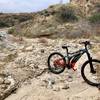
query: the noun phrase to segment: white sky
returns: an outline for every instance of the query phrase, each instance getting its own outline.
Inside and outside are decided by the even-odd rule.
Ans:
[[[59,3],[61,0],[0,0],[0,12],[32,12],[41,10],[48,7],[50,5]],[[69,2],[69,0],[63,0],[63,3],[65,3]]]

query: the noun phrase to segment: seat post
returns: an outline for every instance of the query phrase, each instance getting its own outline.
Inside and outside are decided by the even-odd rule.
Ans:
[[[67,57],[68,55],[68,48],[67,46],[66,51]]]
[[[66,53],[68,57],[68,46],[62,46],[63,49],[66,49]]]

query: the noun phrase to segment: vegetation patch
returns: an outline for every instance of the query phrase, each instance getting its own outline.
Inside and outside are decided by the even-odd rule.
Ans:
[[[59,8],[57,13],[55,17],[56,17],[59,22],[61,20],[63,22],[69,22],[78,21],[78,16],[76,15],[74,7],[64,5]]]
[[[94,24],[100,24],[100,13],[97,13],[93,14],[90,18],[89,16],[89,21]]]
[[[0,26],[1,28],[5,27],[9,27],[9,26],[6,22],[1,20],[0,22]]]
[[[28,13],[24,14],[8,14],[0,13],[0,28],[7,27],[11,27],[15,25],[17,25],[28,20],[31,20],[33,18],[33,14],[26,14]]]

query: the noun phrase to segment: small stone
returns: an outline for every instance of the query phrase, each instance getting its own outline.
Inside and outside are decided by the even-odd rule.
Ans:
[[[40,68],[38,67],[38,63],[34,64],[36,65],[33,65],[35,69],[36,69]]]
[[[3,93],[0,93],[1,98],[3,95]]]
[[[32,51],[33,50],[33,46],[30,46],[26,48],[26,51]]]
[[[40,86],[44,87],[48,87],[45,85],[48,85],[44,82],[41,82]]]
[[[53,82],[49,81],[48,82],[47,88],[50,89],[52,89],[53,88],[52,83]]]
[[[50,82],[47,86],[47,89],[52,89],[53,87],[51,83]]]
[[[73,81],[73,77],[72,76],[68,76],[67,80],[68,82],[72,82]]]
[[[69,89],[69,87],[66,83],[62,88],[62,89],[66,89],[64,90]]]
[[[53,91],[59,92],[60,90],[60,88],[59,87],[55,87],[54,86]]]
[[[4,84],[9,85],[11,84],[11,81],[10,81],[6,79],[4,82]]]
[[[7,88],[7,85],[3,84],[1,86],[0,84],[0,88],[4,90],[8,89]]]
[[[41,53],[44,53],[46,51],[43,49],[41,49]]]
[[[52,84],[55,84],[55,77],[49,77],[48,80],[52,82]]]
[[[52,77],[50,77],[46,80],[48,84],[47,87],[47,88],[52,89],[54,84],[55,84],[55,79]]]
[[[3,84],[4,80],[1,76],[0,79],[0,84]]]

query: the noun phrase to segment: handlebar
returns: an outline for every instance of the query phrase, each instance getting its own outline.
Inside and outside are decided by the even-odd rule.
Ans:
[[[83,42],[80,42],[80,44],[84,44],[86,48],[87,45],[91,45],[90,42],[91,41],[87,41]]]
[[[85,46],[86,51],[87,49],[88,44],[90,47],[91,45],[90,41],[86,41],[78,43],[80,44],[84,44]],[[78,53],[80,50],[76,52],[72,53],[69,53],[68,51],[68,47],[69,47],[71,46],[67,46],[63,45],[62,48],[65,49],[66,49],[67,54],[71,54]]]

